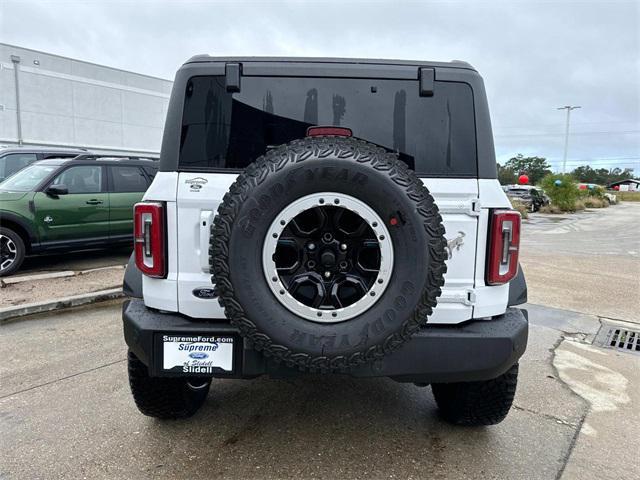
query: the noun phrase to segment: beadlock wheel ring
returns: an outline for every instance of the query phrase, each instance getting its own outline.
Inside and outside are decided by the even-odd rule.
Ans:
[[[337,323],[356,317],[371,308],[382,296],[392,276],[394,255],[392,242],[386,224],[373,209],[363,202],[349,195],[333,192],[322,192],[312,194],[298,199],[290,204],[274,219],[265,236],[262,254],[263,269],[265,280],[276,299],[291,312],[307,320],[320,323]],[[360,297],[354,302],[342,307],[324,305],[320,308],[315,308],[296,299],[291,292],[291,284],[284,281],[283,269],[276,264],[276,251],[281,243],[289,240],[283,237],[283,232],[290,231],[293,219],[301,218],[298,215],[317,210],[324,211],[342,209],[354,218],[353,213],[361,220],[366,231],[373,235],[372,239],[365,240],[369,249],[378,249],[375,261],[363,269],[360,261],[354,266],[345,259],[354,257],[351,248],[358,248],[350,241],[349,234],[339,229],[323,228],[319,232],[318,245],[312,240],[296,239],[296,245],[306,241],[306,249],[312,248],[325,249],[311,260],[300,254],[298,258],[301,263],[299,267],[301,274],[308,274],[318,284],[318,288],[331,289],[334,295],[339,287],[333,287],[345,279],[359,283]],[[327,268],[328,278],[316,271],[323,269],[325,264],[332,265]],[[346,263],[353,267],[353,274],[344,271]],[[359,280],[356,270],[362,273]],[[306,237],[303,231],[301,236]]]

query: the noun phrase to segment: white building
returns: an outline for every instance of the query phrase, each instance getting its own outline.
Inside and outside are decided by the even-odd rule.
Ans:
[[[20,144],[53,146],[82,147],[100,151],[139,153],[159,153],[168,100],[172,85],[171,81],[0,43],[0,143],[10,145]]]

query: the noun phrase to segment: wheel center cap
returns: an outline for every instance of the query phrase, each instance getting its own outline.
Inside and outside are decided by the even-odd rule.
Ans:
[[[320,257],[321,264],[325,267],[331,267],[335,265],[336,263],[336,255],[330,250],[327,250],[323,251]]]

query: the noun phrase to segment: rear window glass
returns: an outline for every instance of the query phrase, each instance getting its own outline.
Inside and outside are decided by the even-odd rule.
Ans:
[[[224,77],[192,77],[187,84],[181,131],[180,170],[242,169],[270,148],[305,136],[307,127],[318,125],[350,127],[354,136],[376,144],[396,154],[419,174],[441,176],[477,176],[475,125],[472,90],[466,83],[436,82],[433,97],[419,97],[417,80],[348,79],[338,78],[242,77],[240,93],[226,92]]]
[[[142,192],[146,191],[148,184],[147,180],[143,172],[139,167],[131,166],[115,166],[111,168],[113,183],[113,192],[117,193],[132,192]]]

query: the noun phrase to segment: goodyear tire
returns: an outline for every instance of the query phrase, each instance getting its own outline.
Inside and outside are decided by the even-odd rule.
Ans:
[[[452,383],[446,384],[432,384],[432,391],[440,412],[444,419],[454,424],[466,426],[486,426],[500,423],[505,419],[512,406],[516,390],[519,365],[515,364],[505,373],[497,378],[485,381]]]
[[[148,416],[161,419],[174,419],[187,418],[195,414],[204,403],[209,391],[211,379],[202,379],[197,383],[191,383],[188,379],[180,378],[168,378],[150,377],[147,368],[132,352],[128,352],[128,371],[130,388],[136,405],[140,412]]]
[[[255,161],[235,181],[219,206],[212,230],[210,251],[212,279],[225,314],[254,347],[275,360],[303,370],[324,372],[345,371],[354,366],[381,358],[395,350],[426,322],[440,294],[446,270],[444,228],[435,202],[419,178],[392,154],[376,146],[355,139],[339,137],[312,137],[294,141],[272,150]]]

